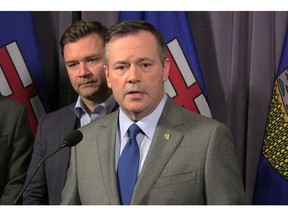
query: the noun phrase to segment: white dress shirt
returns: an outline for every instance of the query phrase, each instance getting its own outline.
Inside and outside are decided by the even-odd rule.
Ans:
[[[167,98],[165,93],[161,101],[153,112],[147,116],[135,123],[142,129],[143,133],[139,133],[136,138],[139,148],[140,154],[140,158],[138,172],[138,176],[141,171],[145,161],[147,155],[151,145],[152,140],[157,124],[162,112]],[[116,137],[115,158],[115,165],[117,171],[118,162],[121,154],[123,150],[129,139],[127,132],[129,128],[134,122],[123,112],[120,107],[119,114],[119,124]]]

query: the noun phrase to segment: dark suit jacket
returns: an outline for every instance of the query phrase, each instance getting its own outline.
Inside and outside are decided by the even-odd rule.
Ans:
[[[60,204],[61,198],[61,193],[64,186],[69,165],[71,148],[67,147],[62,149],[47,159],[37,172],[33,179],[23,194],[23,204],[42,205],[56,205]],[[38,125],[37,131],[34,144],[34,148],[32,157],[26,180],[27,181],[34,172],[42,158],[54,152],[57,148],[63,144],[63,140],[65,136],[80,126],[79,120],[74,111],[75,103],[73,103],[56,111],[43,116]],[[118,105],[116,104],[112,111],[118,110]]]
[[[40,168],[23,194],[23,204],[38,204],[42,205],[49,204],[60,204],[61,192],[64,185],[69,164],[70,152],[70,148],[67,147],[62,149],[55,154],[48,158]],[[39,122],[35,139],[33,153],[26,180],[27,181],[36,169],[41,159],[53,152],[60,146],[63,144],[63,140],[65,136],[77,128],[78,119],[74,112],[75,103],[64,107],[56,111],[43,116]]]
[[[22,188],[25,180],[26,174],[30,161],[32,152],[33,144],[33,136],[30,127],[28,115],[27,111],[25,106],[15,101],[8,99],[4,97],[0,93],[0,176],[0,204],[13,204],[15,199]]]
[[[161,205],[174,204],[172,205],[185,204],[246,204],[245,194],[235,154],[231,135],[227,127],[221,123],[209,118],[194,113],[176,105],[171,98],[168,98],[156,128],[154,136],[147,157],[137,181],[132,198],[131,204]],[[115,112],[98,121],[81,128],[84,138],[78,145],[72,148],[70,165],[65,186],[62,193],[62,204],[99,204],[104,205],[109,204],[116,205],[120,203],[118,191],[115,164],[115,143],[119,112]]]

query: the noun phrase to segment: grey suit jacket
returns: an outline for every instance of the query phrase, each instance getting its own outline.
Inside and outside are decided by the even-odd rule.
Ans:
[[[12,100],[8,99],[4,97],[0,94],[0,176],[0,204],[13,204],[14,200],[22,189],[31,157],[33,145],[33,136],[30,127],[29,122],[28,113],[24,105]]]
[[[166,204],[180,205],[189,204],[246,204],[245,194],[235,154],[231,136],[227,127],[216,121],[194,113],[175,104],[172,99],[168,98],[158,124],[145,162],[136,184],[132,198],[131,204],[165,205]],[[117,185],[115,163],[115,139],[118,122],[119,111],[105,117],[101,120],[84,127],[80,129],[84,136],[83,140],[76,146],[72,150],[71,160],[66,183],[62,193],[62,204],[99,204],[104,205],[109,204],[116,205],[120,203]]]

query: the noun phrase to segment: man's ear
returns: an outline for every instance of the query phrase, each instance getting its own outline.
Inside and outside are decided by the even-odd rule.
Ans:
[[[164,82],[168,79],[170,70],[170,62],[169,58],[166,58],[164,62],[163,69],[163,82]]]
[[[109,66],[105,65],[103,66],[106,78],[107,84],[108,87],[111,88],[111,84],[109,74],[110,76],[109,71]]]

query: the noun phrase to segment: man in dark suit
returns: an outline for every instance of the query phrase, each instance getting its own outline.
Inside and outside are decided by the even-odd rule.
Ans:
[[[82,21],[77,21],[66,30],[61,38],[60,43],[62,53],[66,66],[70,81],[74,89],[79,95],[77,102],[43,116],[38,126],[34,144],[34,148],[31,163],[28,171],[27,180],[32,175],[40,160],[47,155],[55,151],[63,142],[64,137],[72,131],[97,119],[101,118],[107,114],[117,109],[117,105],[111,91],[107,86],[105,75],[103,67],[104,63],[104,36],[107,29],[98,22]],[[39,170],[23,194],[23,204],[39,204],[43,205],[47,204],[54,205],[59,204],[61,200],[61,194],[66,178],[67,171],[69,166],[70,152],[70,148],[64,148],[48,159]]]
[[[33,135],[30,128],[29,121],[28,113],[25,106],[16,101],[6,98],[0,94],[0,171],[1,175],[0,180],[0,204],[13,204],[15,199],[22,188],[25,181],[26,173],[30,162],[33,146]]]
[[[165,94],[164,83],[168,78],[170,62],[166,55],[165,43],[160,32],[147,22],[131,20],[111,27],[106,36],[105,57],[105,70],[108,86],[112,88],[113,94],[120,107],[119,111],[113,113],[80,129],[84,136],[82,141],[72,149],[70,165],[66,182],[62,194],[62,204],[148,204],[152,205],[179,204],[246,204],[245,194],[234,150],[231,134],[226,126],[214,120],[189,111],[179,106]],[[131,178],[135,167],[134,179]],[[137,130],[137,135],[133,134]]]

